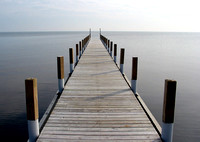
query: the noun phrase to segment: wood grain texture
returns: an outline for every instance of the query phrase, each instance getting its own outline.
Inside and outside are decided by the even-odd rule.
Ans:
[[[38,105],[38,98],[37,83],[37,79],[35,78],[28,78],[25,80],[25,84],[26,98],[26,104],[27,116],[27,120],[37,120],[39,118]]]
[[[63,79],[64,77],[64,57],[63,56],[59,56],[58,58],[57,56],[57,73],[58,79]]]
[[[38,142],[54,142],[61,141],[77,142],[81,141],[92,142],[117,142],[121,141],[132,142],[160,142],[161,140],[155,129],[146,115],[130,88],[127,84],[122,75],[105,48],[102,44],[99,39],[92,39],[88,45],[80,60],[65,87],[63,92],[39,137]]]

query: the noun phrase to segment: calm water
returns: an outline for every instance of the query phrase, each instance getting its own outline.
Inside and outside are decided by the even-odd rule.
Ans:
[[[178,83],[177,89],[176,108],[174,132],[174,141],[182,141],[186,142],[193,141],[199,141],[200,137],[200,105],[199,101],[200,97],[197,92],[200,92],[200,89],[198,81],[200,80],[200,47],[200,33],[167,33],[133,32],[101,32],[114,42],[118,44],[118,48],[125,48],[125,72],[130,80],[131,62],[132,56],[139,56],[139,62],[138,91],[160,124],[161,124],[162,109],[164,86],[164,79],[175,79]],[[1,138],[6,138],[6,140],[25,141],[27,140],[27,128],[25,102],[24,80],[28,77],[38,77],[38,87],[39,103],[40,119],[48,106],[57,89],[57,80],[56,57],[62,55],[65,57],[65,73],[67,77],[68,69],[68,48],[71,47],[75,48],[76,43],[88,34],[88,32],[36,32],[32,33],[0,33],[0,119],[0,132]],[[92,33],[93,38],[97,38],[98,33]]]

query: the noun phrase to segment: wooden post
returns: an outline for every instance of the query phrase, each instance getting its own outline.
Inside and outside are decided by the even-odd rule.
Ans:
[[[100,36],[101,34],[101,28],[99,30],[100,32]]]
[[[106,48],[108,51],[108,39],[106,39]]]
[[[82,52],[81,41],[79,41],[79,50],[80,48],[79,52],[80,50],[79,55],[79,60],[81,58]]]
[[[82,55],[84,51],[85,50],[84,47],[84,41],[82,39]]]
[[[124,55],[125,49],[123,48],[121,48],[120,57],[120,70],[123,75],[124,60]]]
[[[78,62],[79,58],[79,54],[78,51],[79,53],[78,45],[77,43],[76,46],[76,65]]]
[[[134,93],[136,94],[136,89],[137,75],[137,69],[138,61],[138,57],[133,57],[132,60],[132,76],[131,83],[131,87]]]
[[[117,44],[114,44],[114,62],[117,63]]]
[[[58,57],[57,58],[57,67],[58,81],[58,85],[59,93],[63,93],[62,92],[64,88],[64,57],[62,56]]]
[[[164,96],[163,107],[163,111],[162,122],[163,120],[162,127],[162,131],[161,138],[162,138],[164,142],[172,142],[173,138],[173,131],[174,115],[175,106],[176,90],[176,81],[172,80],[165,80],[165,87]]]
[[[111,40],[110,51],[110,55],[112,58],[112,53],[113,43]]]
[[[74,65],[73,62],[74,64],[73,52],[73,48],[69,48],[69,54],[70,68],[70,75],[73,71],[74,69]]]
[[[39,124],[38,117],[39,119],[38,106],[38,98],[37,83],[37,79],[35,78],[28,78],[25,80],[25,84],[26,100],[27,117],[28,125],[28,130],[29,138],[29,142],[35,142],[37,139],[39,135]]]
[[[86,48],[86,39],[84,39],[83,42],[84,52]]]
[[[107,49],[109,53],[110,44],[110,40],[108,40],[108,49]]]

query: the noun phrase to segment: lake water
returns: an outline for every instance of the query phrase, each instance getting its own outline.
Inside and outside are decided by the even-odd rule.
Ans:
[[[143,32],[102,32],[102,34],[118,45],[118,58],[119,56],[119,48],[125,48],[125,74],[128,76],[129,80],[131,75],[132,57],[137,55],[139,59],[138,72],[138,79],[137,90],[160,124],[162,124],[162,109],[164,89],[164,79],[172,79],[177,80],[177,85],[176,108],[175,114],[174,137],[174,142],[182,141],[186,142],[199,141],[200,137],[200,102],[199,104],[200,97],[198,93],[200,89],[198,81],[200,80],[200,33],[165,33]],[[75,44],[87,36],[88,32],[24,32],[19,33],[0,33],[0,119],[0,138],[9,141],[26,141],[28,137],[26,115],[24,80],[29,77],[36,77],[38,80],[38,88],[39,114],[41,118],[57,90],[57,69],[56,60],[57,56],[63,55],[65,59],[65,79],[69,71],[68,48],[73,47],[75,50]],[[92,38],[98,38],[98,32],[92,32]]]

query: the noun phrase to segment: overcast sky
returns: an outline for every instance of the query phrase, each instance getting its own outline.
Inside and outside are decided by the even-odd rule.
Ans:
[[[0,0],[0,32],[9,31],[85,31],[92,27],[92,30],[97,30],[100,28],[105,31],[164,31],[187,32],[200,32],[200,0]]]

